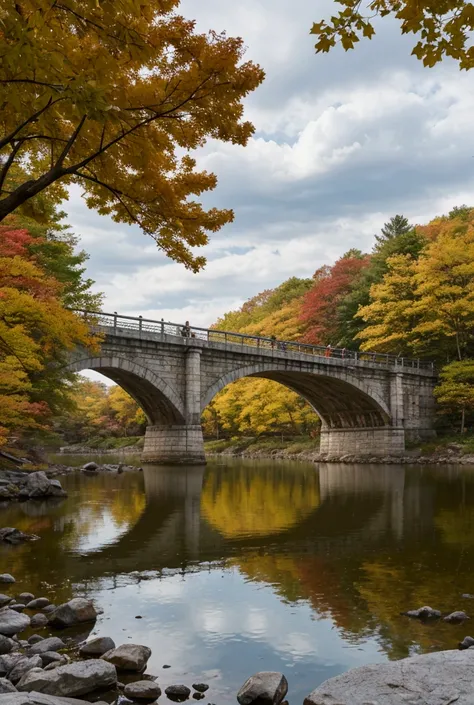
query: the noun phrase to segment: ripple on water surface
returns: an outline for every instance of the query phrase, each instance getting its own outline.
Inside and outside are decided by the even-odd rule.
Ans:
[[[291,701],[298,702],[320,682],[351,667],[456,646],[467,628],[439,623],[424,625],[400,616],[401,611],[427,603],[447,612],[457,608],[469,611],[471,602],[461,594],[474,592],[471,574],[474,554],[474,471],[465,469],[293,464],[267,461],[219,461],[202,468],[163,468],[147,466],[143,473],[71,475],[61,479],[69,494],[65,500],[2,505],[0,523],[40,535],[41,540],[33,544],[0,548],[0,572],[12,572],[18,583],[7,590],[13,595],[27,590],[58,603],[80,594],[93,597],[104,610],[92,633],[111,636],[117,643],[143,643],[153,648],[147,671],[157,676],[162,689],[173,683],[209,682],[209,702],[235,702],[235,693],[243,681],[256,670],[281,670],[289,677]]]

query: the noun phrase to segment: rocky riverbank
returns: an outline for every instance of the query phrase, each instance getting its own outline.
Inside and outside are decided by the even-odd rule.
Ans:
[[[345,454],[334,456],[328,456],[319,452],[319,446],[316,441],[307,440],[299,441],[276,441],[272,439],[244,439],[217,442],[213,441],[205,444],[206,455],[224,457],[238,457],[250,459],[275,459],[321,463],[368,464],[398,465],[403,464],[474,465],[474,453],[467,452],[461,444],[453,443],[446,445],[441,444],[428,452],[424,452],[420,447],[408,451],[402,456],[372,456],[352,454]]]

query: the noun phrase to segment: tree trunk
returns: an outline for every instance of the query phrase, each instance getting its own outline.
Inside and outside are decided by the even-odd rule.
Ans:
[[[462,408],[461,419],[461,434],[463,434],[465,430],[465,407]]]

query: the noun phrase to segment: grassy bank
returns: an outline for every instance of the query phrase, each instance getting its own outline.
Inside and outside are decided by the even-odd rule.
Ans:
[[[284,439],[272,437],[245,437],[219,440],[205,441],[205,449],[207,453],[214,454],[234,454],[249,453],[259,455],[271,455],[283,450],[288,455],[297,455],[304,452],[317,452],[319,449],[319,439],[301,437],[297,437]]]

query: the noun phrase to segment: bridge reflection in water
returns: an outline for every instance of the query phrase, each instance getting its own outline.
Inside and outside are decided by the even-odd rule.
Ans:
[[[207,469],[200,467],[143,467],[146,504],[141,514],[126,533],[113,542],[81,555],[70,555],[69,559],[78,564],[70,569],[77,578],[90,579],[109,574],[128,573],[135,571],[195,568],[198,563],[220,562],[250,549],[267,552],[306,553],[364,551],[366,545],[387,541],[387,532],[398,540],[420,520],[418,503],[406,502],[405,487],[405,472],[403,468],[371,466],[322,465],[318,471],[314,465],[301,466],[245,461],[222,465],[211,463]],[[415,514],[410,520],[411,508]]]

